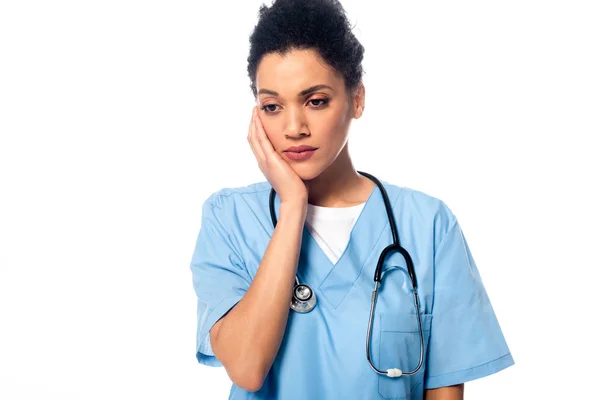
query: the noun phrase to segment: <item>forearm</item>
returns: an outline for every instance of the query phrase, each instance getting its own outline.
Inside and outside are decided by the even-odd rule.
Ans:
[[[429,389],[425,390],[425,400],[464,400],[464,384],[460,384],[458,385],[444,387],[433,389]]]
[[[282,341],[286,326],[295,278],[302,239],[303,228],[306,215],[306,202],[294,204],[281,204],[279,219],[256,274],[245,295],[231,311],[217,323],[211,331],[211,343],[216,357],[223,363],[232,381],[248,390],[258,390],[262,383],[276,356]]]

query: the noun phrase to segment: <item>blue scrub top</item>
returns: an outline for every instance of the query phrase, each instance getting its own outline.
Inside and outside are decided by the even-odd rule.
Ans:
[[[277,356],[260,390],[252,393],[232,385],[229,399],[422,399],[424,390],[461,383],[495,373],[514,363],[465,238],[456,217],[443,201],[416,190],[382,181],[393,209],[401,245],[410,253],[416,271],[421,315],[425,338],[425,363],[417,375],[392,378],[376,374],[367,363],[365,348],[374,272],[381,251],[393,241],[382,196],[378,188],[374,188],[353,228],[347,248],[335,264],[331,263],[305,226],[298,266],[298,279],[312,287],[318,299],[316,308],[305,315],[290,311],[285,334]],[[211,349],[209,329],[243,297],[257,271],[273,231],[269,210],[270,183],[265,181],[239,188],[226,188],[213,193],[203,204],[201,226],[190,265],[197,299],[197,316],[196,357],[198,362],[210,366],[222,366]],[[405,372],[414,369],[419,362],[420,342],[411,286],[403,257],[398,253],[387,258],[375,312],[371,343],[372,360],[377,369],[399,368]],[[277,195],[274,208],[278,214],[280,201]]]

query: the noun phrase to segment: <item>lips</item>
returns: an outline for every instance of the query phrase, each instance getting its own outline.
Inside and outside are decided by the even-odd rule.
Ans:
[[[307,160],[312,157],[312,155],[318,150],[313,148],[312,150],[298,151],[284,151],[283,153],[289,160],[296,161],[302,161]]]
[[[290,147],[287,149],[283,151],[286,152],[291,152],[300,153],[302,152],[316,150],[316,148],[311,146],[305,145],[301,145],[303,146],[296,146]]]

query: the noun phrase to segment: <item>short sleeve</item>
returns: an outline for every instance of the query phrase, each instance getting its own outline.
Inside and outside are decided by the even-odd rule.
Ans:
[[[449,228],[434,252],[434,270],[435,276],[432,314],[433,314],[428,350],[425,383],[425,388],[429,389],[462,383],[489,375],[511,366],[514,362],[496,317],[464,235],[455,216],[450,213]]]
[[[216,201],[218,195],[214,194],[205,201],[202,208],[201,226],[196,242],[190,266],[193,280],[193,284],[197,297],[196,357],[199,363],[210,366],[222,366],[221,362],[216,358],[212,350],[209,332],[213,325],[233,307],[243,296],[249,287],[251,280],[240,255],[233,245],[227,230],[221,221],[226,219],[227,212],[223,207],[223,203]]]

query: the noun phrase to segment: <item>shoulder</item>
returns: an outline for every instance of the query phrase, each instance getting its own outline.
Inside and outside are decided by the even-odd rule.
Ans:
[[[233,206],[237,203],[251,201],[264,195],[270,191],[271,187],[268,181],[260,181],[245,186],[235,187],[224,187],[210,194],[204,203],[205,207],[221,209]]]
[[[417,189],[382,181],[385,187],[390,193],[390,199],[396,198],[395,205],[392,199],[392,205],[396,213],[402,213],[411,217],[415,222],[429,226],[433,229],[436,235],[442,236],[449,231],[456,222],[456,217],[446,202],[439,198],[433,195]],[[398,193],[395,196],[391,193]]]
[[[262,212],[258,211],[268,206],[269,193],[271,189],[270,182],[266,181],[255,182],[245,186],[233,187],[224,187],[211,193],[206,199],[202,206],[202,218],[216,221],[227,230],[230,231],[237,225],[237,221],[242,217],[249,217]]]

